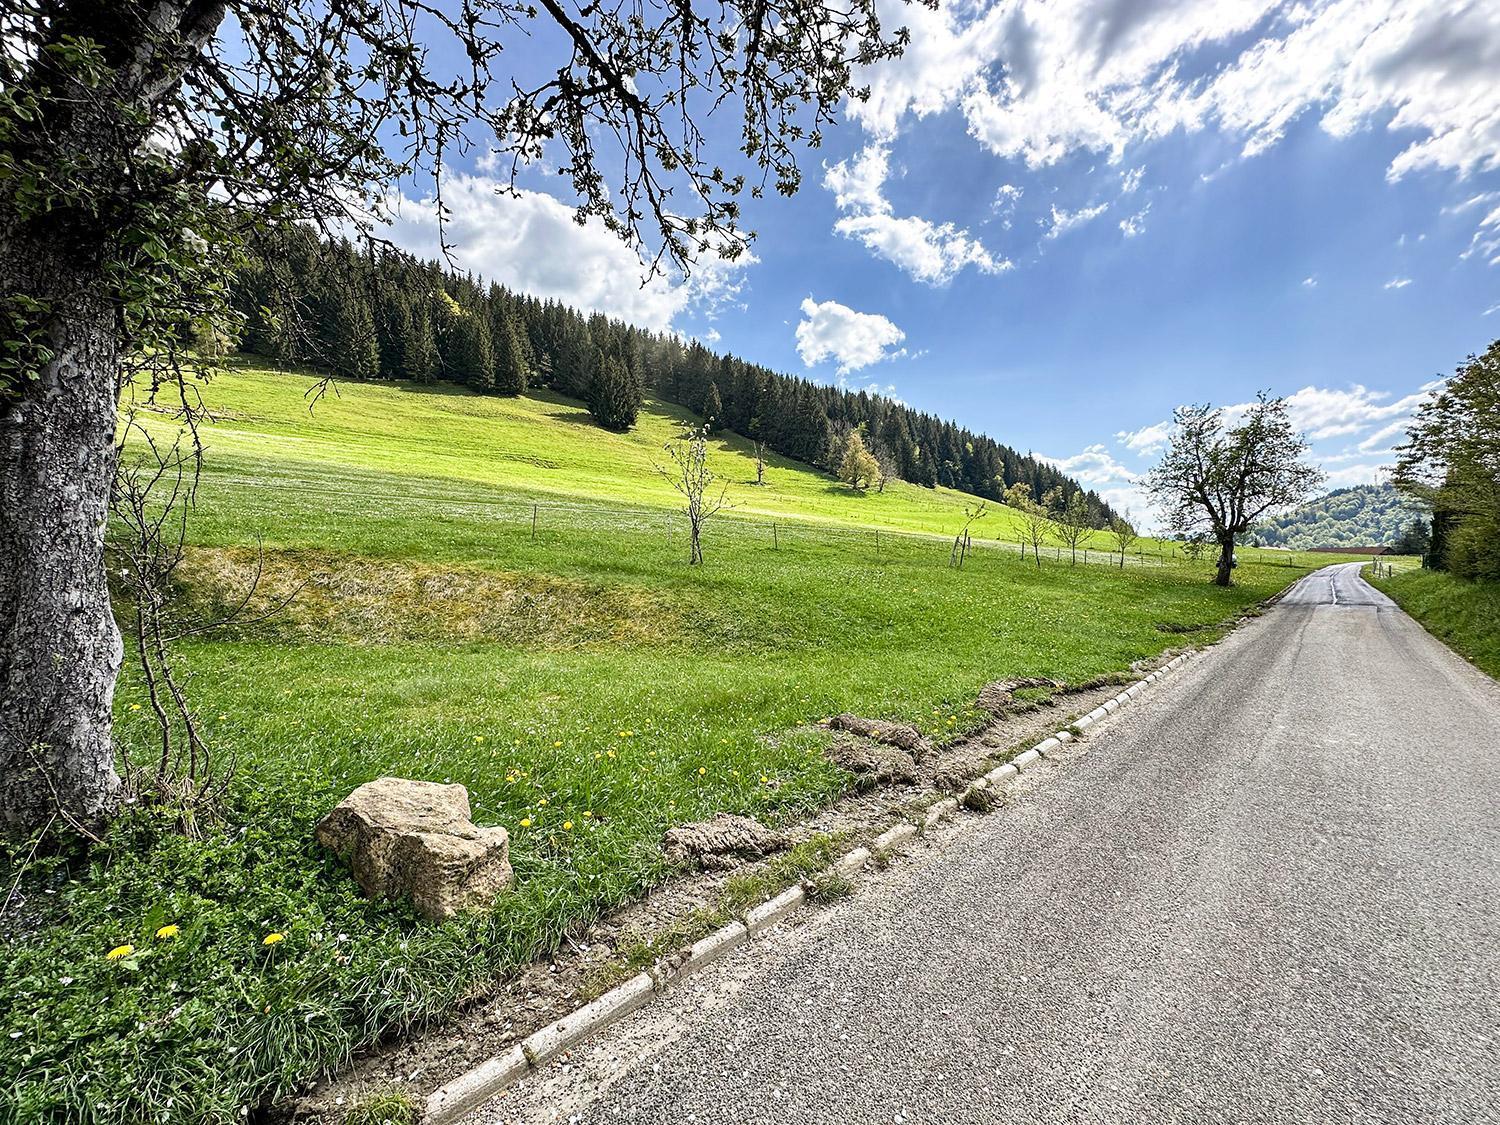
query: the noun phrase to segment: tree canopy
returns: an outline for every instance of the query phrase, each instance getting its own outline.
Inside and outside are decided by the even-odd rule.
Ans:
[[[1147,479],[1147,489],[1164,513],[1171,532],[1193,542],[1213,541],[1219,549],[1215,583],[1230,585],[1236,540],[1266,515],[1301,501],[1322,481],[1322,473],[1302,460],[1308,445],[1291,424],[1285,400],[1261,393],[1230,426],[1223,411],[1207,404],[1178,407],[1169,448]]]

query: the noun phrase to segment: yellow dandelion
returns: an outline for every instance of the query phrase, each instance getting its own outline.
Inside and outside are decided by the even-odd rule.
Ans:
[[[538,800],[538,807],[545,807],[548,803],[548,798],[543,797]]]
[[[608,758],[613,759],[617,757],[616,751],[612,748],[606,752]]]
[[[273,946],[283,941],[285,935],[280,932],[270,932],[262,940],[262,946]]]
[[[760,784],[769,784],[769,778],[765,775],[761,775],[760,780]]]
[[[532,824],[531,818],[526,817],[519,820],[519,825],[524,828],[529,828]]]
[[[573,822],[570,820],[565,820],[562,826],[565,831],[571,831],[573,827]]]
[[[591,810],[585,810],[582,815],[585,819],[589,819],[593,816]]]
[[[167,940],[175,938],[180,934],[180,927],[176,924],[169,924],[161,927],[155,931],[155,938],[162,940]]]
[[[706,775],[706,767],[699,767],[697,771],[700,777]]]
[[[560,740],[556,740],[552,743],[554,748],[559,748],[563,746],[563,742]]]
[[[132,703],[129,708],[129,711],[136,712],[141,710],[141,705],[138,703]]]
[[[106,955],[107,960],[116,961],[133,954],[136,948],[130,944],[124,944],[111,949]]]
[[[476,735],[472,737],[476,744],[482,744],[485,740],[485,736],[481,735]]]

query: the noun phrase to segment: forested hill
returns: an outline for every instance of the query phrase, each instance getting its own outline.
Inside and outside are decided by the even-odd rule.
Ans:
[[[1332,491],[1256,528],[1247,539],[1253,544],[1300,549],[1331,546],[1396,545],[1403,535],[1420,517],[1396,489],[1389,485],[1363,485]]]
[[[834,468],[848,432],[861,430],[884,475],[931,487],[941,484],[996,501],[1010,484],[1027,481],[1035,499],[1057,486],[1066,494],[1082,490],[1101,527],[1115,514],[1100,498],[1051,466],[979,434],[885,398],[788,376],[681,339],[515,292],[391,250],[359,251],[347,243],[328,243],[299,228],[280,232],[271,248],[242,271],[235,281],[236,305],[245,317],[244,350],[278,360],[320,367],[343,378],[457,382],[485,392],[516,395],[537,384],[584,401],[601,427],[628,430],[646,393],[697,412],[713,428],[727,428],[797,461]]]

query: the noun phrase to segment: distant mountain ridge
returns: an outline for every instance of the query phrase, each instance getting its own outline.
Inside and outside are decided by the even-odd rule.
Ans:
[[[1283,515],[1267,521],[1256,527],[1246,539],[1253,545],[1307,550],[1318,547],[1353,546],[1394,546],[1404,530],[1421,515],[1392,485],[1359,485],[1334,490]]]

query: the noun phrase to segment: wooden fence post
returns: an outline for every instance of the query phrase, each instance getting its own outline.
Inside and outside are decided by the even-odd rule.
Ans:
[[[537,505],[533,504],[531,527],[531,539],[534,541],[536,537],[537,523]]]

